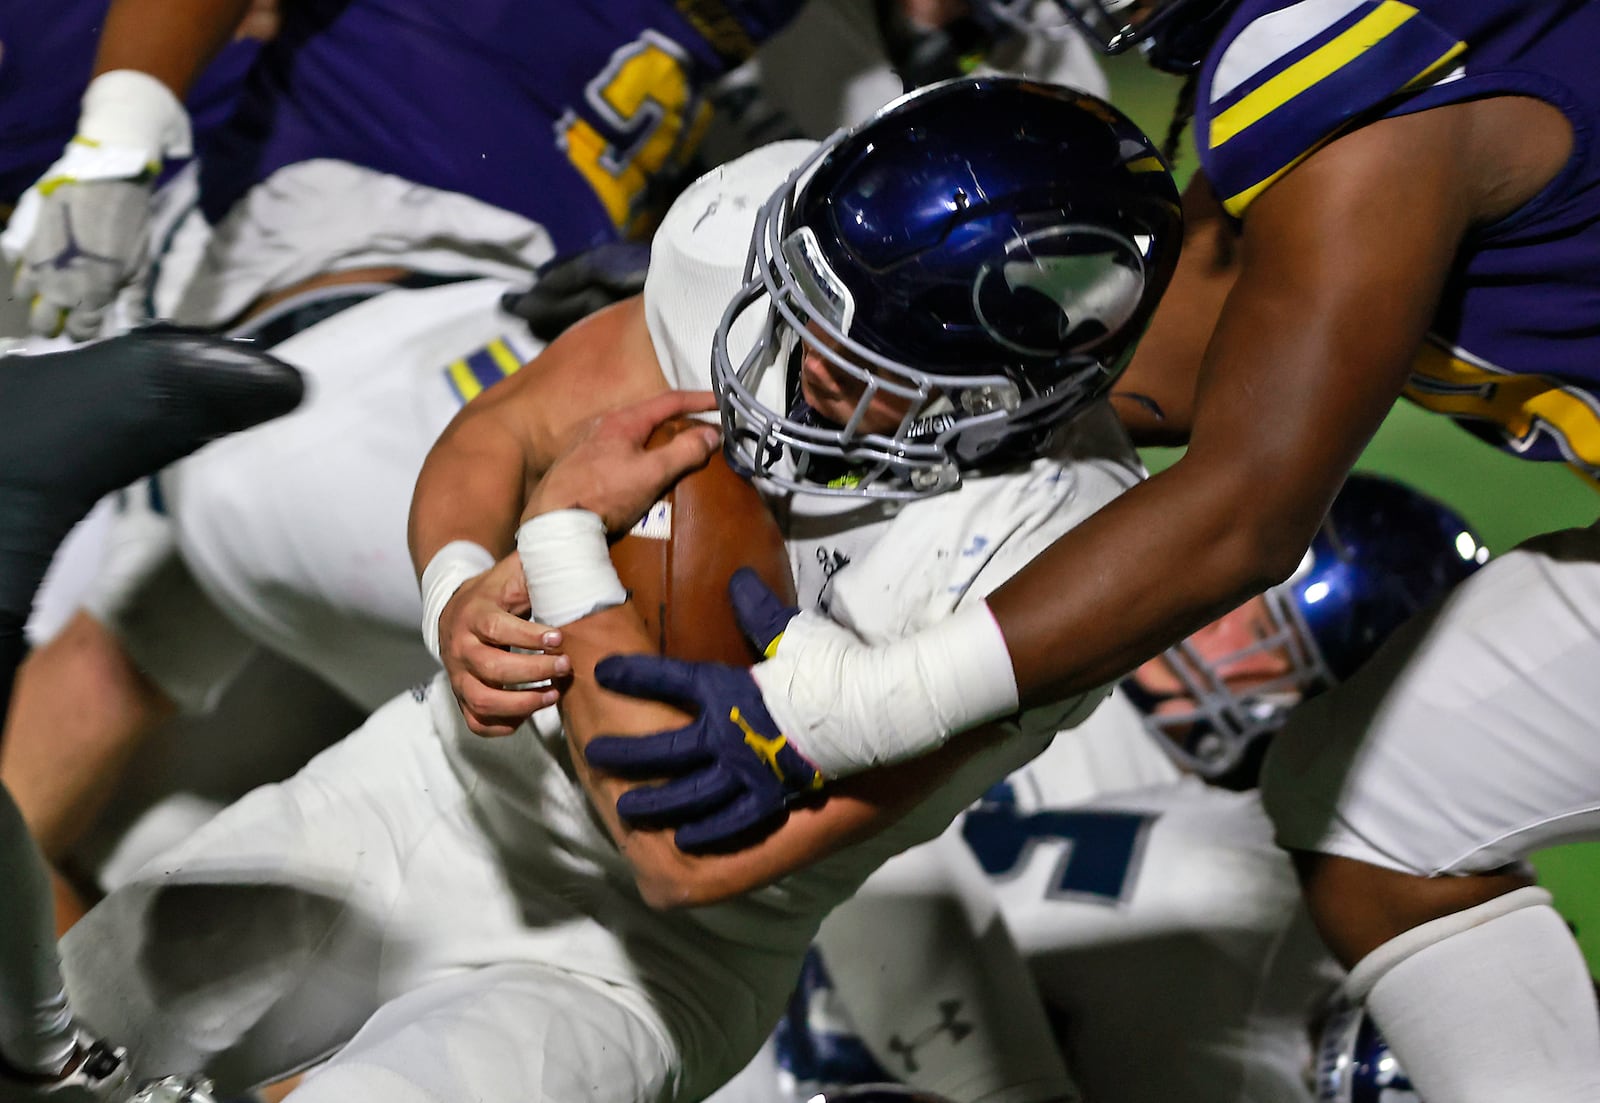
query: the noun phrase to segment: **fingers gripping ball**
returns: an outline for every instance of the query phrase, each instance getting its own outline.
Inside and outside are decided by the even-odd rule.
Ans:
[[[663,656],[690,661],[709,661],[744,666],[760,656],[743,634],[728,600],[728,584],[737,569],[748,566],[787,604],[794,604],[794,589],[782,532],[755,489],[731,470],[718,452],[705,467],[682,479],[611,552],[614,566]],[[694,424],[690,419],[675,419],[656,431],[650,445],[663,443]]]
[[[612,551],[613,562],[664,659],[614,655],[598,664],[595,676],[606,689],[671,702],[696,715],[685,728],[646,736],[601,737],[588,744],[590,764],[625,776],[671,780],[624,794],[618,812],[636,826],[681,825],[674,838],[685,851],[721,847],[781,818],[791,797],[817,787],[817,773],[787,742],[767,712],[747,667],[775,640],[794,611],[794,589],[781,530],[754,489],[731,471],[719,453],[705,468],[683,479]],[[660,443],[690,424],[684,420],[664,426],[651,443]]]

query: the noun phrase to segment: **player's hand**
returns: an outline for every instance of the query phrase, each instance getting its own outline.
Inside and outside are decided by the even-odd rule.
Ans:
[[[148,74],[132,70],[117,70],[97,76],[86,89],[77,134],[60,159],[22,196],[0,240],[0,246],[16,266],[15,294],[30,303],[29,323],[34,332],[51,337],[63,332],[79,341],[98,335],[104,314],[120,289],[138,275],[146,259],[152,185],[166,157],[190,155],[189,119],[181,103],[163,83]]]
[[[10,239],[19,243],[14,294],[29,303],[29,325],[32,332],[45,336],[65,335],[79,341],[98,336],[105,313],[121,288],[138,276],[146,258],[151,200],[150,178],[83,180],[48,175],[24,196],[13,219],[26,228]],[[70,170],[68,154],[55,170]]]
[[[609,656],[595,667],[596,682],[611,691],[672,702],[699,714],[684,728],[642,736],[596,737],[584,750],[591,765],[622,776],[639,778],[668,777],[664,784],[633,789],[618,799],[618,815],[636,827],[676,826],[675,841],[684,852],[729,848],[780,825],[791,803],[821,788],[823,777],[776,725],[749,670],[715,663],[691,663],[649,656]],[[743,569],[733,575],[729,588],[738,622],[753,642],[769,655],[797,610],[782,603],[751,570]]]
[[[514,553],[499,561],[493,568],[463,583],[445,606],[439,620],[440,656],[456,699],[471,732],[486,737],[509,736],[536,711],[558,703],[561,688],[571,669],[570,659],[556,650],[563,640],[559,631],[528,620],[530,606],[520,558]]]
[[[717,408],[711,392],[669,391],[596,417],[585,424],[565,451],[543,475],[530,498],[523,518],[574,507],[600,515],[609,534],[626,533],[679,478],[706,465],[719,443],[718,429],[704,424],[679,434],[662,445],[647,449],[646,444],[655,428],[670,419]]]
[[[535,285],[526,291],[508,293],[501,299],[502,308],[526,321],[533,335],[545,341],[552,341],[575,322],[607,306],[642,292],[650,255],[649,243],[623,241],[604,244],[578,253],[556,258],[539,268]]]

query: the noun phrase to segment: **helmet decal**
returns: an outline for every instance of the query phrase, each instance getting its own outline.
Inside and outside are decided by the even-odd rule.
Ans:
[[[1144,288],[1143,260],[1136,246],[1125,237],[1095,226],[1069,225],[1045,229],[1013,240],[1001,262],[981,268],[974,286],[973,310],[986,330],[999,343],[1029,356],[1056,355],[1062,347],[1079,350],[1091,347],[1102,338],[1119,332],[1138,311]]]

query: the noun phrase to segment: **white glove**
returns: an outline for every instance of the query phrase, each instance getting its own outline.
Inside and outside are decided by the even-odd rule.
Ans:
[[[16,295],[30,300],[30,328],[49,337],[63,331],[79,341],[97,335],[105,311],[119,290],[140,272],[147,254],[151,187],[166,157],[188,157],[193,149],[187,112],[174,94],[156,78],[135,70],[119,70],[99,75],[86,89],[78,132],[60,159],[22,196],[0,242],[0,248],[17,264]]]

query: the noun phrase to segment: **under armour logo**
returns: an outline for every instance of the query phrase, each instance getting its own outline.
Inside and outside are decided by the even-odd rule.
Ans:
[[[962,1021],[958,1016],[963,1002],[959,999],[942,1001],[937,1004],[940,1015],[940,1021],[917,1034],[908,1041],[903,1040],[897,1033],[888,1040],[889,1049],[904,1062],[906,1074],[913,1074],[920,1070],[915,1056],[917,1050],[941,1034],[948,1034],[952,1044],[958,1043],[974,1031],[972,1023]]]
[[[823,572],[825,580],[831,580],[835,573],[850,563],[850,559],[841,552],[836,550],[831,551],[827,549],[818,547],[815,552],[815,557]]]

